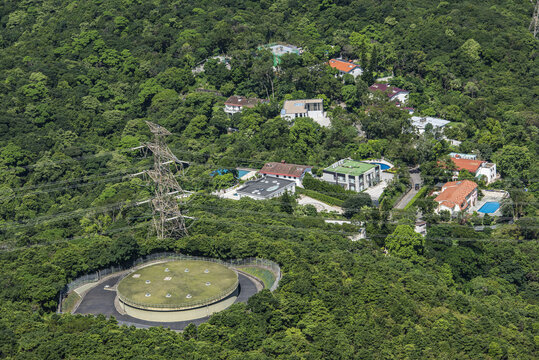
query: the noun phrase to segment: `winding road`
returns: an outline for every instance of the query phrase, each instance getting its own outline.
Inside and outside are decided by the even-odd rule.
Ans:
[[[82,301],[74,313],[77,314],[90,314],[94,315],[101,314],[108,317],[113,316],[118,320],[118,323],[129,326],[133,325],[139,328],[144,328],[157,326],[161,326],[169,328],[173,330],[182,330],[190,323],[197,325],[208,321],[209,317],[206,317],[188,321],[172,322],[156,322],[140,320],[127,315],[120,314],[116,309],[114,303],[116,296],[116,291],[112,290],[106,290],[105,286],[113,287],[117,282],[120,275],[111,277],[97,285],[86,293]],[[259,288],[254,280],[241,273],[238,273],[239,279],[239,293],[235,303],[246,303],[248,299],[259,291]]]

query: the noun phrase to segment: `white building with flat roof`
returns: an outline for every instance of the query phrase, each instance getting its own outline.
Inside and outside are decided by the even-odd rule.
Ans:
[[[296,182],[292,180],[279,179],[272,177],[264,177],[260,179],[252,181],[248,181],[242,186],[236,192],[240,199],[244,197],[249,197],[258,200],[265,200],[280,196],[287,192],[292,194],[295,193]]]
[[[298,118],[305,117],[311,118],[320,125],[328,128],[331,124],[330,120],[327,115],[323,108],[323,99],[304,99],[302,100],[286,100],[283,105],[281,112],[281,117],[289,121],[293,121]]]
[[[344,189],[359,192],[360,192],[376,185],[381,181],[381,168],[379,164],[373,164],[357,161],[350,159],[341,159],[323,170],[322,180],[332,184],[341,185]]]
[[[411,119],[412,126],[421,134],[425,133],[425,128],[427,124],[431,124],[434,129],[438,129],[442,130],[446,125],[450,123],[450,121],[438,118],[426,116],[412,116]]]

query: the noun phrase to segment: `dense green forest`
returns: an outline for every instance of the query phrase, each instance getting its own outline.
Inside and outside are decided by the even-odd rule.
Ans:
[[[534,5],[528,1],[334,0],[191,1],[155,0],[5,1],[0,4],[0,343],[0,358],[35,359],[75,358],[304,359],[537,359],[539,342],[538,206],[539,82],[538,40],[527,30]],[[433,214],[432,198],[421,198],[410,211],[392,212],[389,199],[378,208],[367,206],[357,209],[349,195],[313,181],[310,190],[351,205],[346,216],[365,221],[369,240],[353,242],[347,238],[357,230],[354,226],[327,225],[312,207],[297,205],[290,197],[262,202],[220,200],[209,193],[235,183],[233,175],[211,176],[212,170],[239,166],[259,168],[267,161],[286,161],[315,166],[315,171],[345,156],[360,159],[385,157],[401,167],[400,179],[383,196],[393,200],[408,183],[405,167],[419,165],[426,185],[449,179],[450,173],[437,165],[450,151],[477,152],[482,159],[496,162],[502,179],[489,187],[506,190],[512,195],[497,228],[475,231],[469,219],[447,219]],[[279,262],[285,276],[273,294],[266,290],[210,318],[210,322],[176,333],[162,328],[138,329],[117,325],[114,319],[55,314],[60,289],[79,275],[164,249],[221,258],[258,256]],[[173,133],[168,142],[175,155],[191,164],[180,181],[185,189],[194,191],[188,213],[197,218],[186,238],[160,240],[148,235],[152,209],[134,203],[151,198],[153,190],[142,178],[125,176],[151,168],[152,159],[129,149],[151,139],[145,120],[163,125]],[[443,134],[432,130],[420,136],[410,131],[409,115],[382,96],[369,96],[367,89],[377,78],[394,74],[391,84],[411,91],[409,103],[421,115],[437,116],[453,121]],[[284,99],[323,98],[333,126],[325,128],[306,117],[290,125],[278,115]],[[223,112],[224,101],[231,94],[267,98],[271,101],[230,117]],[[365,71],[361,78],[339,77],[326,63],[333,56],[359,60]],[[276,41],[303,47],[302,55],[285,55],[276,72],[270,52],[256,48]],[[427,216],[430,226],[425,239],[411,231],[417,209]],[[230,69],[212,56],[229,56]],[[444,136],[463,142],[456,148]],[[191,71],[204,62],[204,73]]]

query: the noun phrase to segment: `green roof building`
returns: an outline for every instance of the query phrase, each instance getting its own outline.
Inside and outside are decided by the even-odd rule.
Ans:
[[[379,183],[381,178],[381,170],[380,165],[357,161],[350,159],[342,159],[323,170],[322,180],[330,183],[339,185],[349,190],[360,192]]]

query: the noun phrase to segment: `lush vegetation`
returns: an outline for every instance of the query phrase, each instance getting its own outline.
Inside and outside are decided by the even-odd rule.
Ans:
[[[538,162],[537,42],[527,29],[534,5],[526,1],[373,1],[369,0],[279,1],[87,1],[47,0],[39,2],[5,0],[0,8],[0,358],[43,358],[351,359],[407,358],[412,359],[537,359],[539,289],[537,196]],[[263,257],[280,263],[284,275],[276,292],[265,291],[180,334],[160,328],[145,330],[118,326],[114,319],[54,314],[60,290],[76,276],[162,249],[220,258]],[[347,237],[357,234],[357,226],[326,225],[311,206],[298,206],[292,197],[262,202],[220,200],[209,192],[235,183],[234,173],[210,176],[215,169],[259,168],[267,161],[283,161],[322,168],[346,156],[357,160],[384,157],[399,165],[399,175],[382,197],[380,208],[364,206],[350,215],[365,224],[369,239],[352,243]],[[434,214],[432,197],[420,198],[407,212],[391,212],[392,205],[409,185],[406,167],[419,164],[423,180],[430,186],[451,177],[450,167],[438,166],[452,150],[478,153],[481,159],[495,161],[503,178],[491,186],[511,193],[496,228],[474,231],[471,219]],[[159,240],[147,234],[152,215],[148,205],[135,206],[136,202],[151,198],[154,189],[141,178],[124,176],[151,168],[152,159],[130,149],[150,140],[145,119],[163,125],[174,134],[168,139],[172,152],[191,165],[180,181],[183,188],[196,192],[189,204],[189,214],[197,218],[187,238]],[[453,122],[443,133],[430,129],[420,136],[412,131],[408,115],[382,96],[368,96],[367,88],[377,77],[393,74],[392,84],[410,91],[409,105],[422,115],[440,116]],[[324,128],[308,118],[297,119],[292,126],[278,116],[283,99],[323,98],[333,126]],[[225,98],[232,94],[261,97],[272,101],[229,117],[222,110]],[[325,62],[335,56],[358,60],[366,70],[362,78],[339,77]],[[305,50],[300,56],[285,55],[276,73],[271,54],[256,47],[276,40],[297,45]],[[351,194],[313,179],[306,191],[344,202]],[[411,231],[417,208],[430,225],[425,240]],[[228,55],[231,69],[212,56]],[[192,69],[204,62],[204,72],[193,74]],[[454,147],[446,138],[463,141]]]

